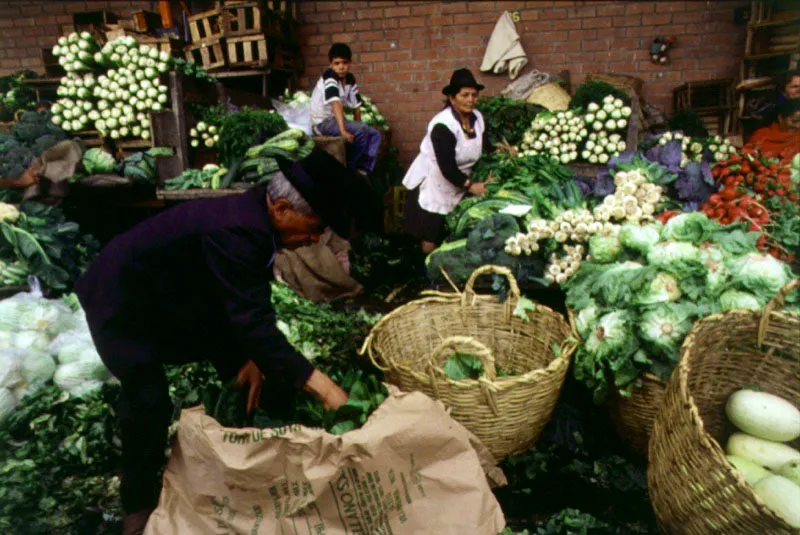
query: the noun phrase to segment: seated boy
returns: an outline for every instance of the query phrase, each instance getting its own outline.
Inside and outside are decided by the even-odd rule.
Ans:
[[[342,136],[351,146],[348,151],[348,167],[354,170],[368,173],[372,171],[376,161],[381,138],[380,133],[375,129],[360,122],[362,101],[354,76],[349,72],[352,54],[349,45],[342,43],[334,43],[328,53],[330,68],[325,71],[314,88],[311,99],[311,119],[315,129],[319,134],[327,136]],[[354,109],[354,121],[344,120],[344,105]]]

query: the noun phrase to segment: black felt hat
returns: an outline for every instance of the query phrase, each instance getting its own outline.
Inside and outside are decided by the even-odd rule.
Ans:
[[[457,94],[462,87],[471,87],[477,89],[478,91],[483,90],[485,86],[477,82],[477,81],[471,71],[467,68],[462,68],[454,71],[451,76],[450,83],[442,89],[442,94],[450,96]]]
[[[322,149],[314,148],[309,156],[294,162],[283,158],[277,159],[281,171],[326,225],[331,227],[336,234],[345,238],[349,237],[354,220],[358,225],[359,220],[366,215],[364,202],[368,197],[364,183],[355,172],[342,165],[337,159]]]

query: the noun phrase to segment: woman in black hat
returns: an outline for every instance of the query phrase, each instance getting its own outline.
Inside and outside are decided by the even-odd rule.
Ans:
[[[412,164],[404,178],[403,185],[410,190],[405,208],[405,230],[421,241],[421,249],[426,254],[434,250],[445,237],[445,217],[468,192],[473,195],[483,195],[486,191],[485,184],[470,180],[470,173],[483,152],[489,148],[484,120],[480,112],[475,109],[479,93],[485,86],[479,84],[468,68],[455,70],[448,85],[441,92],[448,97],[445,109],[438,113],[430,122],[420,148],[420,153]]]

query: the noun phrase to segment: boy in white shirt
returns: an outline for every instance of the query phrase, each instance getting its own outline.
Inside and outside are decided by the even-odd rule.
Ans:
[[[375,129],[360,122],[362,100],[354,77],[350,70],[352,53],[350,47],[343,43],[334,43],[328,54],[330,66],[322,75],[314,88],[311,99],[311,119],[315,129],[319,134],[327,136],[342,136],[348,144],[348,168],[367,173],[372,171],[376,161],[381,139],[380,133]],[[344,115],[344,105],[354,109],[354,121],[346,121]]]

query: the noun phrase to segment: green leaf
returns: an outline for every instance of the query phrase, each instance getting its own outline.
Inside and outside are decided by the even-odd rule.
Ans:
[[[529,318],[527,312],[530,311],[532,312],[536,310],[536,303],[528,298],[524,296],[520,296],[517,300],[517,302],[512,314],[520,319],[524,322],[529,322]]]
[[[467,353],[455,352],[445,363],[443,370],[446,375],[452,379],[457,380],[471,379],[476,380],[484,373],[484,367],[477,355]]]

